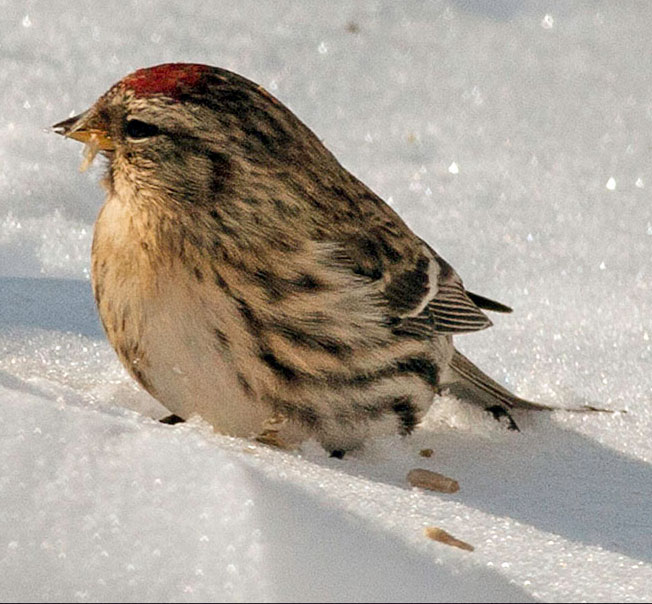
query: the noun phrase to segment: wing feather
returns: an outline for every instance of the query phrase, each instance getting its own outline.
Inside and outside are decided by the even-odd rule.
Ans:
[[[488,309],[506,311],[508,307],[466,291],[461,279],[450,265],[423,241],[416,238],[409,243],[416,243],[418,247],[410,246],[400,254],[397,250],[398,246],[388,246],[379,233],[369,228],[362,237],[353,237],[341,243],[340,261],[346,259],[345,265],[356,274],[378,282],[381,294],[385,299],[390,323],[395,333],[424,338],[440,335],[452,335],[472,332],[488,328],[493,324],[476,302],[480,303]],[[393,250],[391,255],[387,253],[387,249]]]

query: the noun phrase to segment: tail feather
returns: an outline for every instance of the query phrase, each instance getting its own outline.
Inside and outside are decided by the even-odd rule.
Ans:
[[[509,409],[519,409],[539,411],[561,409],[568,412],[598,412],[613,413],[613,410],[600,408],[590,405],[586,405],[570,408],[562,408],[534,402],[517,397],[484,373],[468,359],[455,349],[450,363],[450,367],[454,376],[452,382],[445,385],[452,394],[473,403],[483,405],[496,416],[504,414],[497,408],[502,408],[503,412]]]
[[[525,400],[514,395],[483,372],[461,353],[455,349],[450,365],[456,379],[452,383],[447,385],[451,393],[472,402],[489,406],[501,405],[510,409],[545,410],[552,410],[556,407]]]

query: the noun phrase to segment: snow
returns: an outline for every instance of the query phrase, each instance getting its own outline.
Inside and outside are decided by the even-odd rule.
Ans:
[[[652,205],[649,200],[652,99],[649,87],[651,5],[598,2],[219,2],[0,2],[0,523],[0,601],[650,601],[652,597]],[[330,459],[314,442],[290,453],[215,434],[199,420],[170,427],[154,421],[166,412],[128,378],[106,341],[96,316],[87,276],[93,223],[103,197],[98,166],[80,175],[81,147],[43,129],[89,106],[105,89],[132,69],[167,61],[198,61],[230,68],[266,86],[311,126],[343,163],[380,194],[459,271],[470,289],[514,306],[513,315],[495,316],[492,330],[457,338],[462,351],[519,395],[561,406],[588,404],[617,410],[612,414],[519,415],[520,433],[510,432],[480,411],[444,395],[412,438],[383,438],[343,460]],[[418,466],[458,479],[461,491],[447,496],[409,488],[405,475]],[[428,540],[426,526],[438,526],[475,547],[470,553]],[[417,454],[426,446],[435,452],[429,459]]]

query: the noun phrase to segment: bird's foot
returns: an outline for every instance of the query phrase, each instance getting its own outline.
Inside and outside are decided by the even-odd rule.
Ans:
[[[493,405],[484,409],[488,412],[493,416],[495,420],[506,423],[507,425],[507,429],[521,432],[518,426],[508,411],[503,407],[499,405]]]
[[[172,414],[160,419],[159,422],[162,423],[172,425],[179,423],[183,423],[186,421],[185,420],[178,416],[174,414]]]
[[[279,434],[284,425],[287,423],[287,418],[280,414],[275,414],[271,416],[263,423],[262,430],[256,437],[256,441],[267,445],[286,450],[294,448],[284,440]]]

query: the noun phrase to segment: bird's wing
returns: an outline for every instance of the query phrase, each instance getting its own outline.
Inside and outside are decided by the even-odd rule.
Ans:
[[[427,260],[427,267],[424,272],[427,276],[428,290],[424,292],[420,302],[409,311],[399,314],[402,328],[415,329],[428,327],[430,334],[451,335],[478,331],[489,327],[493,324],[468,294],[461,279],[450,265],[427,246],[424,246],[424,256]],[[400,287],[395,292],[391,282],[385,292],[391,308],[394,298],[400,296]]]
[[[379,282],[391,321],[398,332],[430,338],[433,334],[451,335],[481,330],[493,325],[481,309],[480,305],[492,310],[509,311],[506,306],[466,291],[461,279],[450,265],[425,243],[414,237],[410,243],[414,244],[408,249],[399,251],[396,245],[392,246],[381,236],[375,237],[374,229],[366,230],[364,237],[350,238],[341,245],[345,260],[353,272]]]
[[[486,310],[490,310],[494,312],[507,313],[512,313],[512,308],[494,300],[485,297],[474,293],[467,290],[467,295],[478,307]]]

